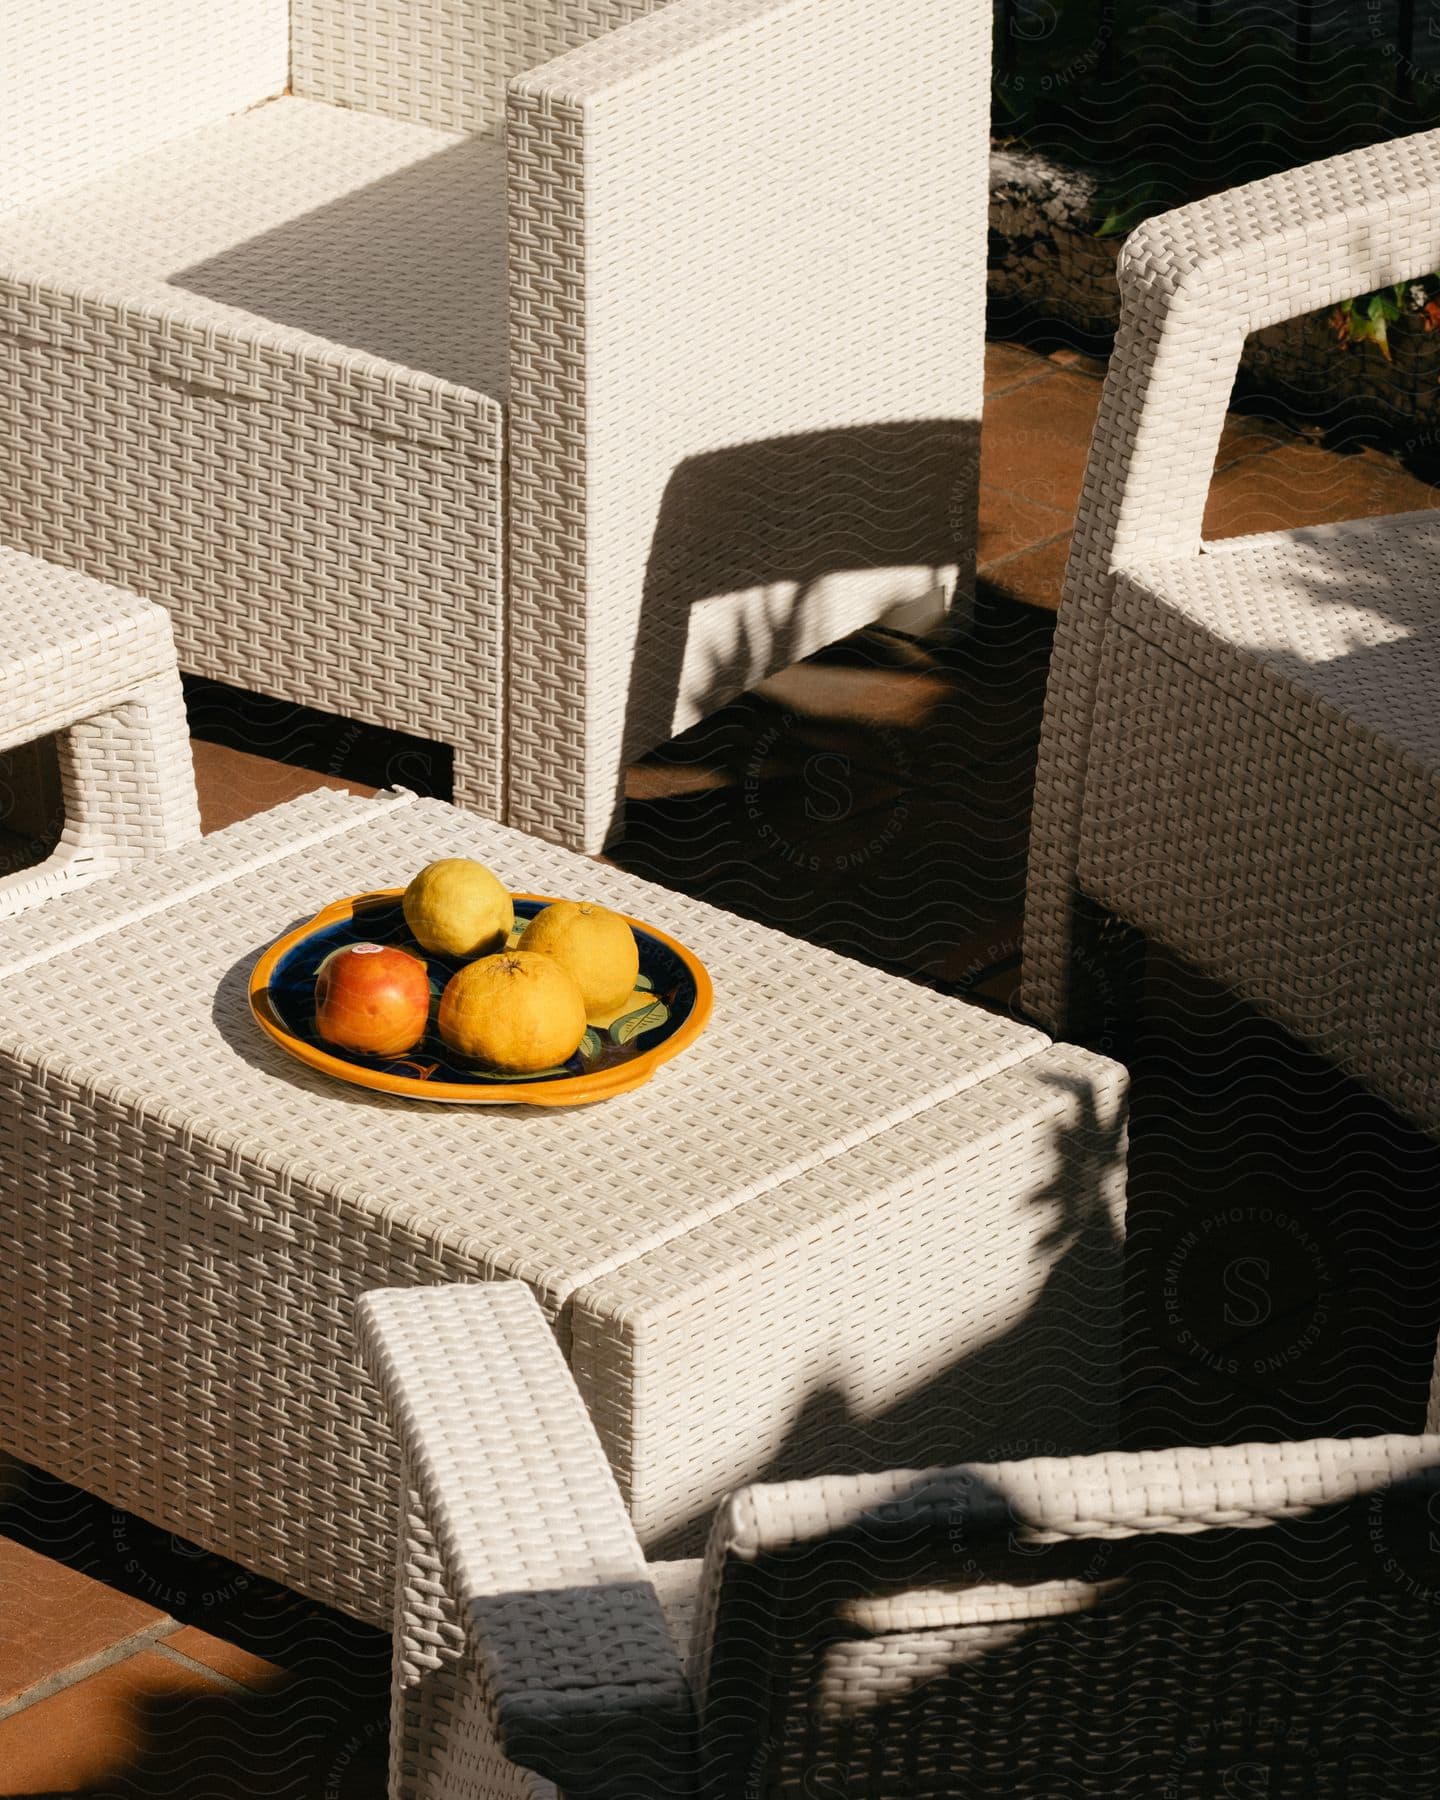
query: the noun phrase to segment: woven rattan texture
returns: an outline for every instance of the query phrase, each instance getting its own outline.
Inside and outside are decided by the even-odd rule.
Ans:
[[[1263,1777],[1267,1793],[1400,1796],[1437,1772],[1432,1657],[1438,1602],[1423,1555],[1407,1548],[1435,1490],[1440,1438],[1383,1438],[1062,1459],[745,1490],[718,1516],[707,1569],[707,1772],[718,1792],[804,1793],[818,1765],[843,1791],[950,1795],[958,1767],[984,1797],[1155,1792],[1202,1800]],[[744,1719],[751,1741],[770,1745],[766,1782],[741,1734]],[[1399,1497],[1409,1477],[1427,1484],[1405,1515]]]
[[[461,383],[503,383],[503,174],[497,145],[286,99],[168,146],[81,191],[9,219],[0,271],[0,451],[0,539],[144,592],[171,608],[182,664],[212,678],[454,744],[457,798],[495,814],[501,787],[500,401]]]
[[[79,946],[95,942],[124,922],[138,922],[167,912],[287,853],[296,855],[303,847],[320,856],[324,843],[389,809],[413,803],[409,794],[385,795],[369,802],[329,791],[319,791],[262,814],[257,814],[201,841],[193,841],[166,854],[163,881],[152,879],[147,872],[131,872],[69,899],[65,908],[47,908],[21,921],[0,924],[0,976],[12,977]]]
[[[512,302],[511,819],[544,835],[598,847],[614,816],[621,765],[773,669],[922,594],[941,595],[970,551],[974,437],[980,409],[989,10],[940,0],[708,0],[659,10],[516,81],[510,96]],[[569,770],[582,760],[587,772],[579,811]]]
[[[394,1605],[394,1646],[390,1732],[390,1795],[397,1800],[416,1800],[438,1793],[467,1800],[558,1800],[554,1786],[505,1758],[496,1736],[473,1637],[460,1624],[461,1611],[453,1596],[418,1496],[408,1485],[400,1519],[399,1553]]]
[[[104,5],[57,5],[54,0],[8,0],[4,10],[5,46],[0,108],[0,213],[62,190],[232,111],[239,111],[284,90],[287,78],[287,4],[280,0],[136,0],[106,0]]]
[[[466,137],[289,96],[211,125],[7,221],[5,256],[10,267],[40,270],[51,283],[124,295],[134,307],[170,312],[229,333],[250,333],[334,360],[338,344],[467,390],[503,397],[505,378],[504,155],[499,135]]]
[[[175,668],[169,621],[162,609],[124,591],[0,546],[0,744],[7,745],[43,736],[109,701],[118,699]]]
[[[1187,1535],[1215,1528],[1261,1528],[1278,1518],[1301,1517],[1318,1506],[1343,1502],[1402,1478],[1434,1468],[1440,1458],[1440,1436],[1392,1436],[1246,1444],[1230,1447],[1186,1446],[1169,1450],[971,1464],[954,1470],[899,1471],[754,1486],[738,1492],[718,1511],[707,1556],[747,1557],[802,1545],[853,1528],[873,1516],[927,1524],[959,1519],[977,1551],[986,1535],[1040,1545],[1068,1539],[1121,1539],[1157,1530]]]
[[[1271,678],[1230,653],[1223,685],[1115,622],[1109,629],[1096,702],[1079,873],[1084,888],[1116,913],[1175,947],[1382,1094],[1427,1130],[1440,1130],[1440,1067],[1435,1048],[1435,998],[1440,980],[1434,901],[1440,890],[1440,810],[1435,773],[1427,781],[1399,754],[1370,739],[1367,758],[1310,699],[1291,695]]]
[[[857,1148],[806,1177],[731,1211],[581,1289],[572,1308],[572,1362],[637,1527],[648,1543],[698,1549],[703,1520],[667,1530],[694,1494],[719,1495],[762,1470],[889,1466],[898,1461],[1094,1450],[1114,1443],[1124,1197],[1123,1072],[1115,1063],[1059,1046]],[[720,1409],[695,1407],[695,1342],[707,1342],[743,1405]]]
[[[1122,315],[1080,503],[1053,657],[1037,776],[1027,893],[1025,993],[1030,1009],[1054,1026],[1066,1016],[1074,876],[1085,825],[1084,792],[1101,647],[1116,569],[1200,557],[1203,511],[1233,379],[1246,333],[1430,268],[1437,252],[1435,206],[1440,190],[1440,134],[1430,133],[1301,168],[1148,221],[1129,240],[1121,259]],[[1286,582],[1295,603],[1319,611],[1327,602]],[[1287,641],[1301,641],[1313,626],[1287,625]],[[1343,583],[1344,558],[1333,566]]]
[[[503,119],[505,87],[510,78],[647,11],[664,0],[487,0],[483,6],[468,0],[291,0],[291,69],[295,93],[448,130],[484,131]]]
[[[622,764],[777,667],[917,599],[934,612],[972,552],[984,278],[988,8],[930,0],[698,0],[650,15],[647,0],[298,1],[291,22],[296,95],[239,113],[275,90],[215,88],[212,115],[181,111],[76,166],[89,183],[11,216],[0,264],[0,539],[142,590],[172,608],[183,663],[210,677],[453,744],[457,800],[569,843],[597,848],[612,824]],[[502,598],[501,399],[515,391],[509,515],[514,592]],[[497,139],[503,84],[513,76],[508,229]],[[516,738],[508,803],[503,797],[502,728]],[[501,620],[517,627],[507,675]]]
[[[950,1797],[958,1769],[986,1800],[1163,1791],[1203,1800],[1260,1776],[1288,1800],[1363,1792],[1390,1800],[1433,1785],[1436,1770],[1437,1603],[1426,1510],[1440,1480],[1440,1438],[1393,1437],[1015,1461],[754,1486],[734,1494],[715,1514],[688,1674],[701,1719],[704,1792],[812,1794],[821,1775],[840,1792]],[[616,1615],[597,1589],[595,1641],[557,1645],[552,1630],[582,1587],[607,1513],[594,1441],[577,1442],[562,1372],[530,1298],[500,1287],[457,1296],[402,1296],[403,1324],[382,1306],[371,1316],[372,1350],[419,1489],[405,1512],[407,1559],[397,1597],[396,1716],[410,1725],[396,1791],[419,1800],[484,1800],[526,1791],[496,1741],[576,1794],[688,1792],[689,1742],[675,1726],[672,1661],[659,1683],[645,1607],[628,1653],[606,1634]],[[456,1395],[474,1368],[518,1358],[501,1401]],[[568,1740],[596,1720],[592,1705],[610,1709],[611,1732],[593,1737],[589,1757],[562,1765]],[[649,1565],[660,1591],[689,1587],[694,1565]],[[602,1697],[588,1679],[593,1657],[608,1652],[616,1679]],[[559,1607],[525,1618],[526,1591],[548,1582]],[[654,1726],[635,1758],[633,1720],[651,1703]],[[521,1742],[524,1724],[543,1725],[544,1761]],[[576,1705],[567,1729],[564,1672],[573,1670]],[[498,1677],[482,1685],[477,1669],[499,1651]]]
[[[617,1690],[631,1689],[642,1732],[663,1741],[691,1729],[688,1693],[660,1604],[646,1576],[644,1559],[583,1403],[529,1291],[510,1283],[431,1294],[381,1294],[362,1303],[361,1340],[453,1594],[464,1597],[462,1612],[480,1650],[483,1686],[509,1752],[527,1763],[582,1756],[592,1714],[599,1713],[608,1739],[623,1722],[612,1701]],[[477,1462],[474,1422],[489,1419],[493,1429],[483,1464]]]
[[[362,1617],[378,1617],[387,1603],[377,1546],[388,1541],[395,1474],[366,1389],[355,1381],[347,1336],[350,1299],[368,1287],[509,1274],[531,1282],[567,1339],[574,1292],[701,1224],[816,1171],[903,1120],[1015,1069],[1046,1049],[1043,1037],[435,803],[373,804],[319,795],[79,897],[68,921],[38,915],[47,953],[40,961],[14,926],[0,933],[0,967],[10,967],[0,1059],[0,1206],[18,1247],[7,1281],[1,1430],[34,1461]],[[265,941],[337,894],[396,884],[436,855],[477,854],[517,888],[598,897],[670,930],[702,955],[716,982],[716,1014],[704,1037],[646,1088],[598,1108],[548,1113],[424,1108],[339,1087],[284,1059],[247,1016],[245,976]],[[636,1479],[678,1497],[656,1530],[678,1530],[714,1499],[641,1467]],[[695,1393],[721,1417],[735,1404],[699,1335],[690,1348]],[[1052,1120],[1036,1117],[1033,1138],[1042,1183],[1054,1167]],[[128,1346],[102,1364],[77,1349],[99,1332]],[[841,1272],[821,1251],[814,1279],[833,1284]],[[782,1327],[773,1343],[780,1364],[797,1354]],[[104,985],[104,1011],[84,998]]]
[[[139,597],[0,547],[0,749],[58,733],[64,821],[57,848],[43,863],[0,877],[0,917],[28,907],[56,892],[199,837],[199,822],[185,715],[168,617]]]
[[[1428,1594],[1366,1590],[1341,1564],[1334,1592],[1288,1604],[1274,1595],[1284,1573],[1281,1550],[1242,1545],[1228,1571],[1236,1590],[1225,1605],[1189,1606],[1185,1590],[1195,1559],[1173,1540],[1156,1539],[1143,1575],[1065,1615],[861,1637],[802,1626],[766,1645],[773,1698],[769,1709],[718,1701],[716,1732],[731,1749],[741,1728],[772,1748],[770,1768],[706,1765],[716,1793],[738,1797],[757,1789],[792,1800],[814,1792],[820,1770],[836,1792],[951,1800],[957,1768],[967,1771],[964,1793],[986,1800],[1104,1800],[1126,1791],[1195,1800],[1254,1791],[1293,1800],[1397,1800],[1433,1788],[1440,1771],[1436,1747],[1437,1609]]]
[[[1113,617],[1232,692],[1270,690],[1261,708],[1323,755],[1348,764],[1395,804],[1417,808],[1422,819],[1440,820],[1440,630],[1433,599],[1440,582],[1440,512],[1220,543],[1198,559],[1128,567],[1117,575]]]

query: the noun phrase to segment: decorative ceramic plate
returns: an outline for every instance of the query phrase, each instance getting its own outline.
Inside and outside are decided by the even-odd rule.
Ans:
[[[520,1077],[459,1060],[434,1030],[434,1009],[449,978],[468,960],[423,954],[407,929],[400,904],[404,889],[395,888],[340,899],[275,942],[262,956],[250,976],[249,1001],[257,1022],[286,1052],[308,1065],[353,1085],[426,1101],[465,1104],[578,1105],[605,1099],[645,1084],[658,1066],[686,1049],[705,1028],[712,1005],[712,985],[702,963],[681,944],[655,928],[630,918],[639,952],[639,977],[630,1001],[605,1027],[589,1026],[577,1052],[564,1065]],[[395,945],[427,961],[432,995],[431,1024],[422,1042],[400,1057],[380,1057],[341,1049],[322,1040],[315,1027],[314,982],[321,961],[338,947],[364,941]],[[516,894],[512,946],[532,917],[552,901],[546,896]]]

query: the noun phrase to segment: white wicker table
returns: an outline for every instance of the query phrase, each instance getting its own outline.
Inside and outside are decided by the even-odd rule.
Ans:
[[[388,1619],[397,1461],[355,1357],[350,1306],[368,1288],[513,1276],[528,1282],[554,1324],[647,1545],[673,1550],[728,1488],[754,1476],[859,1462],[1083,1450],[1105,1440],[1115,1351],[1123,1070],[1084,1052],[435,802],[322,794],[291,804],[0,927],[0,1444],[61,1476],[361,1618]],[[266,942],[334,896],[396,883],[439,854],[478,855],[517,888],[594,895],[669,930],[702,955],[716,983],[715,1017],[700,1041],[641,1090],[598,1106],[557,1111],[428,1107],[343,1087],[290,1061],[253,1026],[244,993],[249,969]]]

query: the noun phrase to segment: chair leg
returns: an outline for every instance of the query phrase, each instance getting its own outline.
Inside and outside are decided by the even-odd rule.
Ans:
[[[66,815],[62,847],[120,862],[178,847],[200,836],[200,827],[186,716],[178,676],[168,673],[154,679],[109,710],[73,724],[61,737],[61,769]]]
[[[156,677],[106,710],[72,724],[57,735],[64,824],[56,848],[44,861],[0,879],[0,917],[9,916],[63,889],[81,886],[140,858],[184,845],[201,835],[186,717],[178,675],[169,672]]]

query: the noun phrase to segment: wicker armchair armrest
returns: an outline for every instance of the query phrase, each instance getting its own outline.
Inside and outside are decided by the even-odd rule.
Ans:
[[[510,201],[511,823],[598,850],[611,827],[621,764],[767,673],[861,623],[950,591],[973,550],[973,459],[981,398],[990,6],[966,0],[675,0],[510,81],[506,154]],[[596,771],[582,814],[556,811],[550,774],[570,744]]]
[[[1074,1006],[1070,962],[1074,891],[1091,720],[1115,570],[1139,559],[1198,557],[1206,502],[1236,371],[1249,332],[1440,265],[1440,132],[1431,132],[1311,164],[1166,213],[1142,224],[1127,241],[1120,260],[1122,310],[1077,513],[1051,669],[1035,792],[1026,904],[1024,994],[1026,1006],[1052,1030],[1074,1033],[1087,1023]]]
[[[1107,388],[1077,527],[1077,549],[1068,584],[1096,578],[1143,546],[1148,555],[1196,551],[1216,448],[1245,339],[1249,333],[1440,266],[1440,132],[1430,132],[1303,166],[1151,218],[1132,232],[1121,253],[1122,331]]]
[[[477,1651],[494,1728],[508,1758],[556,1783],[569,1796],[682,1792],[694,1726],[689,1691],[639,1545],[592,1425],[538,1304],[523,1283],[501,1283],[376,1292],[363,1297],[357,1309],[360,1344],[439,1548],[450,1589]]]
[[[1128,237],[1121,258],[1121,283],[1130,299],[1208,311],[1215,320],[1236,324],[1243,334],[1360,293],[1435,269],[1440,263],[1440,131],[1432,131],[1318,161],[1237,187],[1145,221]]]
[[[986,1539],[1033,1545],[1075,1540],[1128,1538],[1150,1533],[1192,1534],[1217,1529],[1254,1529],[1406,1483],[1440,1489],[1440,1435],[1352,1438],[1047,1458],[916,1472],[897,1471],[748,1487],[733,1494],[717,1514],[710,1551],[746,1558],[828,1539],[840,1545],[853,1533],[912,1538],[929,1525],[963,1565]]]

